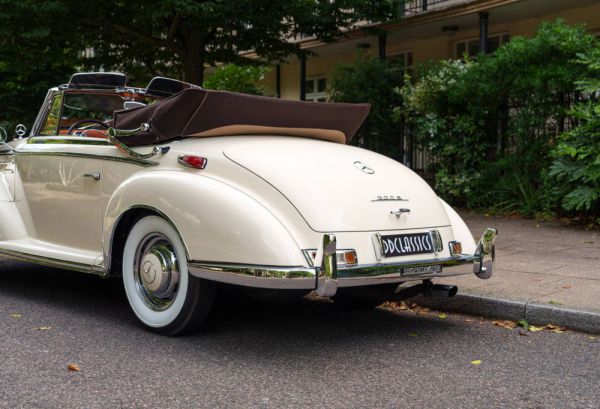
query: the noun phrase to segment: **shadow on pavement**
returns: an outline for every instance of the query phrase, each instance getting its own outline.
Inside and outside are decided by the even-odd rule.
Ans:
[[[300,354],[331,351],[382,342],[388,339],[400,342],[423,342],[417,337],[425,333],[429,337],[444,337],[458,325],[448,320],[442,321],[431,315],[418,315],[411,312],[396,313],[380,309],[354,310],[342,310],[335,308],[331,302],[306,299],[290,304],[273,304],[254,301],[243,295],[228,291],[228,299],[222,299],[202,331],[198,334],[176,338],[167,338],[144,331],[137,323],[128,305],[120,278],[104,279],[91,275],[2,260],[0,264],[0,299],[13,305],[27,306],[33,315],[42,310],[51,310],[56,317],[69,317],[70,325],[77,326],[78,320],[104,329],[125,342],[131,338],[184,346],[192,351],[202,345],[206,348],[226,351],[229,356],[239,353],[241,357],[285,354],[289,357],[290,348]]]

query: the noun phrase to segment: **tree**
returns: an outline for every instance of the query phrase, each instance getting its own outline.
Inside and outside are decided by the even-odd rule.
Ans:
[[[265,0],[166,0],[158,2],[143,0],[116,1],[48,0],[43,2],[32,0],[0,0],[0,98],[4,108],[0,115],[0,123],[13,124],[25,117],[33,119],[44,93],[50,85],[65,82],[73,71],[102,69],[127,72],[131,84],[144,86],[152,76],[160,75],[178,78],[197,84],[203,84],[205,67],[219,63],[256,64],[280,60],[292,55],[306,55],[297,44],[287,40],[301,34],[317,37],[325,41],[332,41],[346,30],[355,27],[359,21],[383,21],[395,18],[404,0],[301,0],[287,1]],[[259,59],[248,59],[239,54],[245,50],[254,50]]]
[[[65,82],[76,69],[80,56],[81,45],[73,41],[74,39],[64,35],[65,26],[55,23],[63,16],[68,15],[69,10],[63,3],[54,1],[40,2],[30,0],[14,1],[0,0],[0,99],[1,103],[0,116],[0,126],[5,126],[10,135],[16,124],[22,121],[28,128],[32,125],[36,113],[50,84],[55,85]],[[54,25],[48,22],[54,20]]]
[[[258,95],[263,95],[264,91],[264,87],[256,84],[261,81],[270,70],[270,67],[251,65],[243,66],[239,66],[235,64],[229,64],[217,68],[213,73],[208,76],[204,82],[205,88],[216,90],[223,90]]]
[[[400,128],[393,120],[394,108],[402,103],[402,98],[394,89],[402,86],[404,78],[404,69],[397,64],[365,56],[358,55],[355,62],[351,64],[339,64],[333,72],[330,89],[331,93],[331,99],[336,102],[355,103],[369,102],[372,106],[371,111],[360,131],[354,139],[353,143],[389,156],[398,160],[402,160],[401,156],[402,148]]]
[[[80,32],[86,43],[96,51],[95,63],[117,68],[143,65],[143,71],[153,74],[174,74],[187,81],[197,84],[203,84],[204,66],[219,63],[239,63],[246,64],[250,61],[240,55],[241,51],[252,50],[263,60],[269,61],[280,60],[292,54],[303,54],[298,45],[288,40],[301,34],[315,36],[326,41],[331,41],[345,30],[355,27],[358,22],[366,20],[381,21],[394,18],[398,12],[400,0],[297,0],[293,1],[257,0],[169,0],[158,2],[151,2],[143,0],[131,0],[124,2],[110,1],[98,4],[93,14],[85,13],[69,18],[69,24],[75,20],[86,25]],[[78,0],[63,0],[75,10],[85,8],[85,2]]]

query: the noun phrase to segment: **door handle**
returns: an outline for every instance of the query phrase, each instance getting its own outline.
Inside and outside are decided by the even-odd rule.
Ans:
[[[92,173],[87,173],[82,176],[87,177],[94,179],[96,181],[100,180],[101,179],[101,175],[100,172],[90,172]]]

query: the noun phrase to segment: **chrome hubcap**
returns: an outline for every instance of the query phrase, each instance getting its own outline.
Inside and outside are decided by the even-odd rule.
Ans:
[[[157,311],[163,311],[170,307],[176,297],[179,286],[180,275],[176,253],[170,241],[163,235],[159,233],[152,233],[145,237],[140,243],[136,251],[136,255],[134,261],[134,277],[137,290],[141,298],[148,307]]]

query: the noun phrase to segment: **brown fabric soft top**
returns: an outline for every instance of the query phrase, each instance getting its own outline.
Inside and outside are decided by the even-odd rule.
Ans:
[[[143,123],[151,123],[150,131],[141,131],[135,135],[119,138],[124,143],[130,146],[136,146],[156,144],[179,138],[228,135],[269,134],[300,136],[327,140],[343,143],[349,142],[369,113],[370,104],[355,104],[321,103],[298,101],[289,101],[273,98],[219,91],[189,88],[152,105],[114,112],[114,127],[118,129],[136,129]]]

